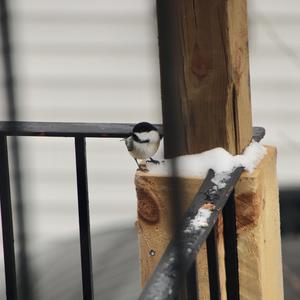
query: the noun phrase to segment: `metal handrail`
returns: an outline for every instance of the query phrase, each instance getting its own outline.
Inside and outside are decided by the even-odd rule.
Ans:
[[[127,137],[131,132],[135,124],[129,123],[89,123],[55,122],[33,122],[11,121],[0,121],[0,134],[11,136],[40,136],[63,137],[94,137],[120,138]],[[259,140],[261,136],[264,136],[265,132],[264,128],[260,127],[253,127],[253,140]],[[160,124],[154,124],[157,128],[163,137],[163,126]]]

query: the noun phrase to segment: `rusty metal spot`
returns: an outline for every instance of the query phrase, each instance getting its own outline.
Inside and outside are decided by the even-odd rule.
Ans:
[[[159,209],[158,205],[155,200],[155,196],[149,191],[144,189],[144,188],[137,187],[136,192],[137,192],[138,204],[138,214],[140,218],[149,223],[157,223],[159,220]]]
[[[207,209],[211,211],[215,210],[216,206],[211,202],[207,202],[200,207],[206,209]]]

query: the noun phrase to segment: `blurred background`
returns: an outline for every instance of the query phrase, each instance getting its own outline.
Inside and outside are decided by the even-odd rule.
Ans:
[[[161,124],[159,63],[158,58],[155,0],[92,0],[88,2],[73,0],[10,0],[11,32],[16,83],[18,120],[27,121],[94,122],[132,122],[147,121]],[[281,197],[282,229],[286,296],[287,300],[300,299],[300,262],[296,260],[300,249],[300,234],[300,188],[299,184],[300,172],[300,98],[300,2],[296,0],[253,0],[248,2],[253,121],[254,125],[265,127],[267,133],[263,143],[274,145],[278,148],[278,174]],[[22,149],[22,174],[28,224],[29,245],[36,282],[35,290],[38,299],[80,299],[80,275],[74,145],[72,139],[46,138],[25,138],[19,138]],[[135,163],[129,156],[123,143],[118,140],[87,139],[88,169],[96,299],[134,299],[139,292],[137,245],[134,223],[136,218],[136,201],[134,183]],[[3,77],[3,61],[0,59],[0,120],[8,120]],[[56,262],[56,267],[49,269]],[[1,286],[4,282],[2,273]],[[115,284],[119,289],[112,289]]]

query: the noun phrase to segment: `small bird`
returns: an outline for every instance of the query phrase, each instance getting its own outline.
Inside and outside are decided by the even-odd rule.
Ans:
[[[160,141],[160,135],[156,127],[151,124],[147,122],[141,122],[136,124],[133,129],[130,136],[124,139],[127,148],[129,152],[136,162],[138,166],[138,170],[147,171],[147,169],[137,162],[142,159],[145,166],[146,159],[151,159],[146,162],[151,162],[159,165],[159,161],[153,159],[152,157],[157,151],[159,147]]]

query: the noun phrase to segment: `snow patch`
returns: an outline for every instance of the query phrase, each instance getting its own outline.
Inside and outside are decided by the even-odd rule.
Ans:
[[[187,155],[176,157],[177,176],[182,177],[205,177],[209,169],[213,169],[216,175],[213,180],[216,185],[220,188],[224,187],[226,180],[230,177],[227,175],[239,167],[244,167],[246,171],[252,173],[267,151],[263,145],[253,140],[241,155],[232,155],[223,148],[215,148],[211,150],[203,152],[199,154]],[[161,142],[161,146],[153,159],[159,160],[161,163],[157,165],[150,163],[146,165],[150,173],[154,175],[167,176],[171,176],[171,160],[167,159],[164,159],[163,140]]]
[[[237,167],[244,167],[247,172],[252,173],[261,160],[267,152],[266,148],[261,144],[253,140],[241,155],[232,155],[223,148],[217,148],[198,154],[175,157],[177,170],[177,176],[182,177],[205,177],[209,169],[214,169],[215,175],[212,179],[214,185],[210,191],[211,196],[219,190],[226,186],[226,182],[230,179],[230,175]],[[215,209],[213,203],[208,203],[200,207],[196,215],[190,219],[184,231],[186,233],[192,233],[208,226],[208,221],[214,209]],[[163,140],[161,146],[154,158],[160,161],[160,165],[148,163],[147,167],[151,175],[168,176],[172,176],[172,160],[164,159]]]
[[[193,218],[190,223],[190,224],[194,230],[198,230],[203,227],[208,227],[208,220],[211,215],[212,211],[208,209],[204,208],[200,208],[197,213]]]

